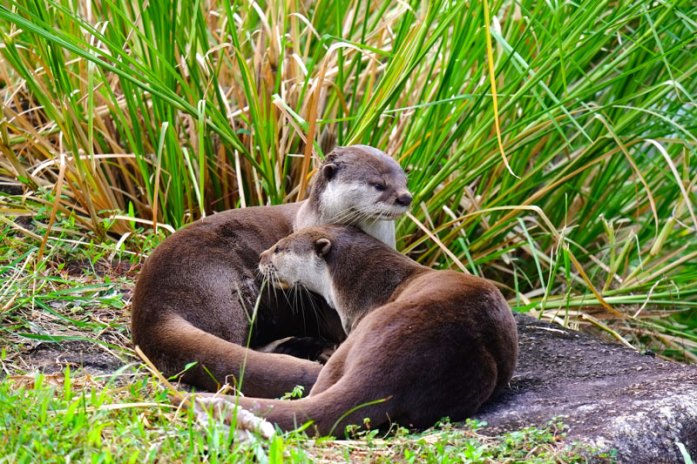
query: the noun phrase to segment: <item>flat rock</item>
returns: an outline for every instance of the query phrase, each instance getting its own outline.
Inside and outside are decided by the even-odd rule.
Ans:
[[[604,342],[589,335],[542,322],[525,315],[516,315],[520,339],[520,353],[518,366],[509,388],[480,411],[477,418],[488,423],[485,433],[500,433],[531,425],[543,426],[555,418],[560,418],[568,428],[567,440],[589,444],[595,449],[616,453],[617,461],[631,463],[685,463],[677,443],[682,443],[693,458],[697,457],[697,367],[663,360],[637,352],[621,345]]]

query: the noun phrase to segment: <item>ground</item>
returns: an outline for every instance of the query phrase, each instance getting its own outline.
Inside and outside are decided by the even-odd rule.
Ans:
[[[602,448],[606,452],[595,460],[609,462],[617,451],[611,437],[605,442],[596,440],[608,419],[608,411],[617,414],[629,394],[650,400],[664,383],[650,384],[664,373],[671,386],[684,385],[695,386],[696,371],[584,335],[517,314],[521,339],[521,351],[519,367],[508,391],[486,407],[479,416],[479,422],[462,425],[446,423],[432,430],[417,434],[401,430],[384,437],[376,431],[350,441],[316,441],[284,437],[283,455],[296,454],[322,461],[436,460],[455,455],[475,461],[507,459],[546,462],[582,461]],[[45,373],[39,386],[55,388],[53,402],[68,382],[72,388],[96,388],[112,394],[115,408],[144,403],[158,408],[154,418],[141,414],[137,418],[157,424],[161,419],[163,431],[172,424],[188,428],[195,427],[188,416],[169,407],[163,388],[143,367],[130,348],[129,305],[139,262],[99,259],[92,265],[81,260],[64,262],[45,271],[49,277],[35,298],[5,319],[6,328],[15,324],[2,358],[5,382],[12,385],[8,394],[22,396],[22,389],[37,389],[36,371]],[[694,452],[695,441],[689,427],[676,424],[677,439]],[[569,451],[577,439],[590,444]],[[67,403],[55,407],[60,411],[71,406]],[[174,446],[171,452],[177,457],[181,451]],[[158,435],[156,426],[151,434]],[[671,460],[653,462],[680,462]]]

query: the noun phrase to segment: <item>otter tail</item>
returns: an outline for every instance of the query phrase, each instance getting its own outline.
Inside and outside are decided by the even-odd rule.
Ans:
[[[179,316],[171,316],[160,324],[157,340],[150,339],[140,344],[143,351],[167,375],[173,375],[183,371],[185,366],[193,361],[197,364],[183,372],[181,380],[196,387],[211,391],[217,391],[223,383],[229,383],[247,395],[270,398],[277,397],[293,390],[295,386],[300,385],[308,392],[314,384],[322,367],[320,364],[286,355],[271,353],[261,353],[227,341],[198,328]]]
[[[390,398],[381,398],[370,400],[363,398],[359,391],[344,388],[340,383],[319,394],[296,400],[286,400],[239,397],[225,395],[197,394],[197,401],[200,406],[211,409],[213,416],[228,423],[233,423],[229,416],[232,410],[228,407],[221,407],[221,400],[228,405],[237,405],[277,425],[284,431],[296,429],[306,423],[312,422],[310,429],[320,436],[331,435],[341,436],[348,425],[363,425],[365,417],[369,419],[374,426],[378,426],[389,420],[393,403]]]

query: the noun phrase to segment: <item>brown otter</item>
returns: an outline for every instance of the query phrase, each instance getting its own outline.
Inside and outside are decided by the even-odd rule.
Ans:
[[[377,149],[365,145],[338,148],[329,154],[316,175],[308,200],[285,205],[231,210],[207,217],[173,234],[156,249],[145,263],[137,281],[133,300],[132,317],[133,342],[168,376],[184,371],[187,364],[197,361],[197,365],[183,373],[182,381],[214,392],[230,375],[244,394],[262,397],[277,397],[299,385],[310,389],[321,368],[320,364],[281,354],[256,352],[244,346],[261,347],[275,340],[290,336],[321,337],[331,342],[338,342],[345,338],[337,316],[319,297],[265,290],[259,297],[262,280],[257,269],[261,252],[299,227],[327,223],[353,223],[387,244],[394,246],[394,219],[405,212],[411,201],[404,172],[394,160]],[[281,352],[292,352],[287,342]],[[253,318],[258,297],[258,312]]]
[[[470,416],[510,380],[517,360],[517,329],[512,313],[500,292],[490,281],[452,271],[431,270],[402,255],[355,228],[338,226],[323,226],[301,230],[283,239],[261,255],[260,270],[272,280],[291,285],[302,285],[322,295],[338,312],[349,336],[327,362],[308,397],[296,401],[225,397],[288,431],[312,419],[319,435],[331,434],[335,429],[340,432],[349,424],[362,425],[364,418],[369,418],[372,426],[379,426],[389,421],[420,428],[430,426],[443,417],[460,420]],[[221,405],[215,397],[203,397],[198,400],[205,405]]]

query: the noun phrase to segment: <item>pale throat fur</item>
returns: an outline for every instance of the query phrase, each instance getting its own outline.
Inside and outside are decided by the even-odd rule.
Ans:
[[[341,148],[328,156],[313,181],[310,197],[301,207],[294,223],[294,231],[323,224],[343,224],[357,226],[365,232],[393,248],[396,246],[394,220],[406,212],[412,201],[412,197],[408,189],[406,176],[397,162],[377,149],[365,146],[355,146],[371,155],[360,159],[352,159],[353,153],[344,153]]]

